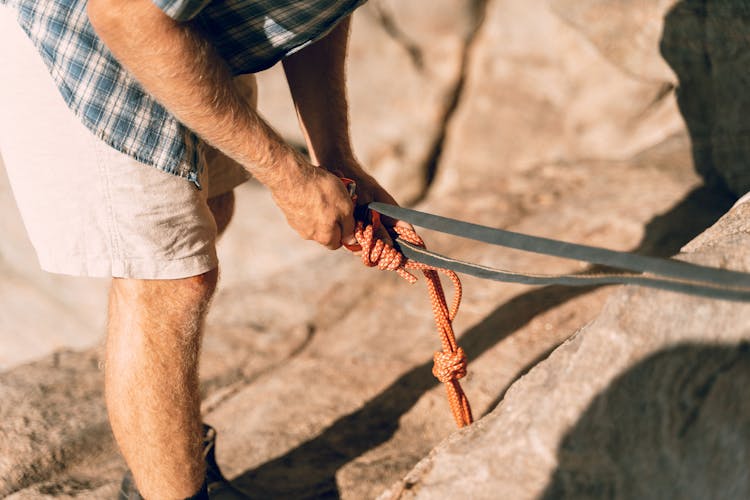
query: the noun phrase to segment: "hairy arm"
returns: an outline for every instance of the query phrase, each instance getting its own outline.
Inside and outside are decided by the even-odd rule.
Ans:
[[[285,72],[295,105],[299,121],[313,161],[333,172],[355,180],[357,184],[358,204],[365,205],[373,200],[396,205],[396,201],[374,178],[365,172],[354,156],[350,138],[346,89],[345,61],[350,27],[350,18],[341,22],[323,39],[286,58],[283,62]],[[388,235],[381,233],[381,237],[389,241]],[[392,225],[398,222],[387,220]],[[401,222],[403,226],[412,227]]]
[[[345,61],[349,34],[350,22],[348,18],[341,22],[324,38],[283,60],[283,65],[298,116],[299,122],[314,162],[331,168],[340,163],[349,163],[354,159],[349,134],[348,109],[346,98]]]
[[[149,0],[90,0],[88,4],[89,18],[98,35],[118,60],[150,94],[183,123],[211,144],[241,164],[271,190],[275,200],[284,213],[290,225],[306,238],[315,240],[331,248],[338,248],[343,240],[351,243],[353,228],[352,205],[342,184],[335,176],[309,163],[280,137],[242,98],[234,84],[228,67],[207,41],[187,23],[178,23],[167,16]]]

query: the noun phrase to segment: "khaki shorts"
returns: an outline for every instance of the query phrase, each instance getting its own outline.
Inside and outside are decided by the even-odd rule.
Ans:
[[[69,110],[33,45],[15,21],[15,10],[0,7],[0,131],[0,150],[15,198],[42,269],[55,273],[102,277],[108,276],[147,279],[176,279],[201,274],[218,266],[215,245],[217,235],[216,224],[207,204],[209,198],[228,192],[248,178],[248,174],[237,164],[214,152],[203,154],[207,161],[199,190],[189,181],[140,163],[97,139]],[[254,78],[244,78],[247,93],[255,98]]]

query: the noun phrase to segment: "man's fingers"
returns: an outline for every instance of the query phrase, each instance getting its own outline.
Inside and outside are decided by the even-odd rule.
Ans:
[[[317,240],[317,241],[331,250],[335,250],[341,247],[342,244],[341,239],[341,230],[339,224],[335,224],[331,231],[325,233],[323,237]]]
[[[340,220],[339,223],[341,234],[341,243],[348,245],[353,245],[358,242],[354,236],[355,222],[353,216],[349,215]]]
[[[415,231],[413,225],[407,222],[400,220],[398,220],[395,225],[395,226],[407,229],[413,231]]]
[[[381,225],[377,230],[375,235],[385,243],[391,246],[393,246],[393,241],[388,231],[385,227]]]
[[[380,217],[382,224],[390,228],[395,227],[400,227],[412,230],[414,230],[414,228],[410,223],[397,219],[392,218],[381,214]]]

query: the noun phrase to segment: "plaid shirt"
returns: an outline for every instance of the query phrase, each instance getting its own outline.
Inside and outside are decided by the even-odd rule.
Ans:
[[[200,187],[198,179],[202,166],[197,153],[197,137],[144,91],[129,73],[118,63],[95,33],[86,15],[86,0],[0,0],[0,4],[6,4],[18,9],[18,21],[39,51],[64,99],[70,108],[95,135],[111,146],[143,163],[186,178]],[[284,57],[325,35],[341,19],[366,0],[152,0],[160,9],[177,21],[193,21],[210,40],[235,74],[256,72],[270,67]]]

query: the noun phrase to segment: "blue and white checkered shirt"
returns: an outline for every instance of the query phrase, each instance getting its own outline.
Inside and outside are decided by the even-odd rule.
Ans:
[[[18,10],[18,21],[39,51],[68,106],[95,135],[116,149],[142,162],[188,179],[197,185],[201,166],[196,151],[197,137],[145,92],[129,73],[118,63],[95,33],[86,15],[86,0],[0,0],[0,4],[6,4]],[[153,0],[158,7],[175,20],[194,22],[214,45],[235,75],[255,72],[268,68],[287,55],[322,37],[365,0]]]

